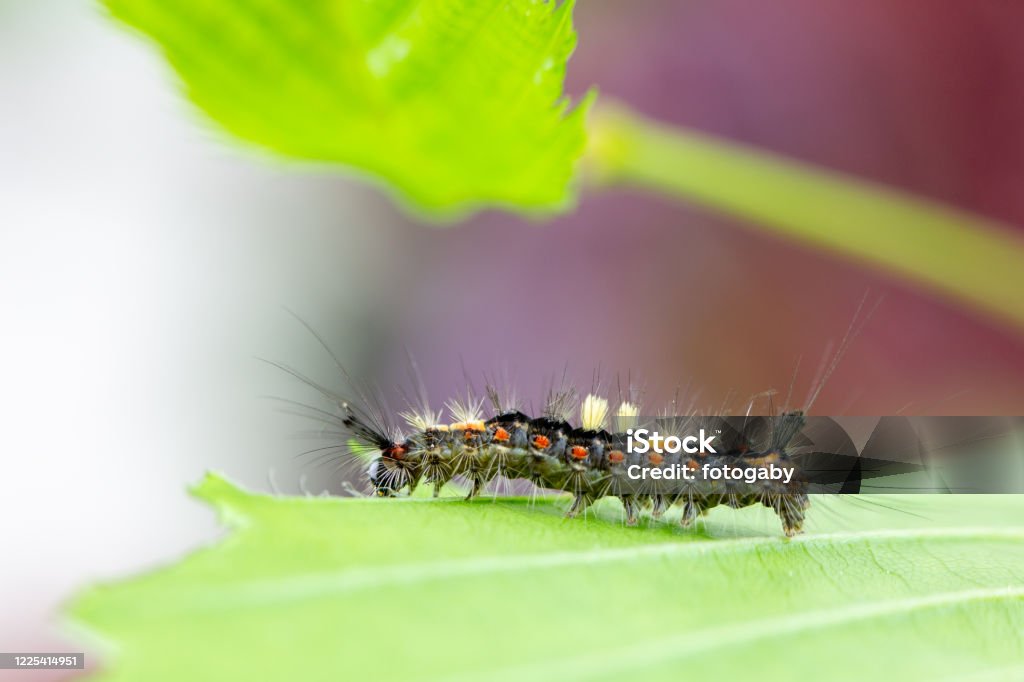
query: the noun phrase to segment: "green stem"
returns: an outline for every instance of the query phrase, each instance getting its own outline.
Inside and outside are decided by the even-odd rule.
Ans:
[[[746,220],[761,229],[839,254],[891,273],[1014,325],[1024,333],[1024,239],[1006,226],[954,208],[865,181],[694,132],[653,122],[620,108],[595,113],[591,134],[590,160],[601,182],[633,184],[703,205]]]

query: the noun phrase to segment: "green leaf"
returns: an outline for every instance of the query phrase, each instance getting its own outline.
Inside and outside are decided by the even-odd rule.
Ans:
[[[767,510],[713,510],[703,532],[686,532],[668,523],[628,529],[618,521],[616,503],[602,504],[596,516],[568,521],[560,517],[561,501],[542,500],[532,508],[523,499],[488,501],[286,498],[250,494],[211,474],[194,492],[217,508],[232,532],[220,545],[198,551],[177,564],[125,582],[91,589],[71,609],[77,622],[114,645],[103,679],[172,680],[508,679],[772,680],[955,679],[988,671],[993,679],[1019,679],[1024,667],[1024,526],[1024,497],[976,495],[814,499],[807,535],[785,541]]]
[[[155,39],[185,84],[191,99],[231,133],[292,157],[349,165],[385,180],[420,207],[450,211],[480,204],[551,210],[567,205],[574,166],[585,145],[584,116],[589,102],[572,110],[563,94],[564,69],[577,40],[572,24],[573,0],[377,0],[177,0],[104,0],[114,15]]]

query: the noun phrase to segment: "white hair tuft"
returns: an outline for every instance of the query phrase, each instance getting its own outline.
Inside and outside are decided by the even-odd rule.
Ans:
[[[604,428],[609,410],[609,404],[607,400],[593,394],[588,394],[581,404],[580,411],[582,428],[586,430],[600,430]]]

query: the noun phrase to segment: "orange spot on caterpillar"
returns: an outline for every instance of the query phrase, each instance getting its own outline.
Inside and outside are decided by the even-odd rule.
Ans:
[[[534,447],[538,449],[544,449],[550,446],[551,442],[550,439],[543,435],[538,435],[534,437],[533,442]]]
[[[664,459],[662,455],[658,453],[650,453],[648,457],[649,463],[654,466],[660,466]]]
[[[587,458],[587,448],[580,446],[572,446],[570,453],[572,458],[577,460],[581,460]]]
[[[408,450],[403,446],[394,446],[389,448],[382,453],[386,457],[388,457],[397,460],[403,459],[404,455]]]
[[[613,464],[618,464],[624,462],[625,456],[623,452],[618,450],[614,450],[609,453],[608,458],[609,462]]]
[[[510,436],[509,432],[502,427],[498,426],[493,435],[493,440],[500,442],[506,442],[510,440]]]
[[[686,464],[686,466],[689,470],[694,471],[699,468],[698,462],[694,459],[690,459]]]

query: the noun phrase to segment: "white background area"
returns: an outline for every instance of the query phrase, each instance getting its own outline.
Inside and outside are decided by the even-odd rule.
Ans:
[[[316,356],[309,339],[282,308],[288,306],[319,322],[352,319],[365,296],[358,290],[360,271],[384,256],[385,242],[362,233],[358,258],[339,268],[347,249],[345,224],[360,220],[361,193],[341,180],[307,169],[288,168],[225,144],[178,93],[168,69],[151,46],[108,20],[96,4],[48,0],[18,3],[0,0],[0,454],[4,462],[0,475],[0,650],[61,650],[59,606],[79,589],[99,580],[118,578],[171,560],[219,535],[213,514],[184,493],[208,468],[224,470],[246,485],[264,489],[271,469],[284,490],[295,489],[301,465],[287,455],[305,449],[288,438],[295,428],[264,395],[295,395],[287,376],[257,361],[257,356],[286,361]],[[339,327],[324,332],[350,358],[366,340],[346,333]]]

